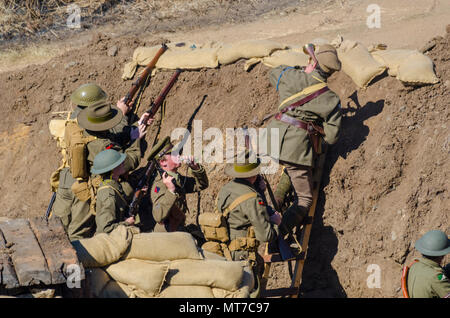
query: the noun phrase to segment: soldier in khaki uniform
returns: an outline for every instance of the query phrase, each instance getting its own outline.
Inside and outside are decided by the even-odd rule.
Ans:
[[[141,126],[136,130],[129,129],[125,130],[127,124],[122,112],[105,102],[106,95],[97,85],[89,84],[91,86],[82,86],[72,94],[72,100],[78,105],[70,118],[76,115],[76,122],[82,129],[82,137],[86,142],[86,164],[88,170],[92,165],[95,155],[108,147],[128,153],[125,163],[125,171],[131,171],[138,166],[141,155],[139,144],[139,140],[145,133]],[[61,218],[71,240],[83,238],[92,236],[95,229],[95,225],[90,197],[92,185],[88,183],[95,179],[89,177],[86,182],[77,182],[68,167],[64,167],[59,174],[59,183],[55,202],[52,209],[53,215]],[[132,144],[125,150],[124,146],[127,142]],[[74,191],[84,195],[75,195]],[[132,143],[132,137],[136,139]],[[132,190],[129,186],[128,192]]]
[[[437,298],[450,297],[450,282],[444,270],[440,265],[445,255],[450,254],[450,241],[444,232],[437,230],[433,230],[426,233],[416,242],[415,247],[422,255],[423,257],[417,260],[411,267],[407,275],[407,289],[410,298]]]
[[[125,162],[127,155],[112,149],[106,149],[97,154],[94,159],[93,165],[91,169],[92,174],[100,175],[101,179],[100,185],[97,191],[95,212],[96,233],[108,233],[115,229],[118,225],[133,225],[135,221],[134,216],[127,216],[129,204],[129,198],[125,193],[119,181],[120,176],[126,172],[125,166]]]
[[[197,192],[206,189],[209,185],[207,176],[204,167],[199,164],[195,163],[192,157],[186,158],[182,158],[171,153],[173,146],[170,142],[170,138],[166,137],[162,142],[166,144],[156,156],[160,166],[164,173],[157,176],[150,190],[150,196],[152,203],[152,211],[153,217],[156,222],[154,232],[163,232],[184,231],[185,221],[188,210],[186,199],[186,194]],[[188,167],[188,176],[181,175],[178,171],[181,165],[183,159],[187,162]]]
[[[225,169],[225,174],[235,178],[220,189],[217,199],[217,211],[223,214],[226,210],[226,217],[229,230],[229,242],[228,246],[233,260],[247,260],[256,261],[256,251],[260,242],[271,242],[276,238],[277,234],[273,224],[279,224],[281,221],[281,215],[276,212],[271,218],[269,216],[265,202],[259,193],[255,183],[260,172],[260,164],[258,160],[256,163],[249,163],[249,155],[247,152],[245,163],[238,163],[228,164]],[[240,240],[248,242],[243,247]]]
[[[237,261],[246,260],[250,262],[255,276],[255,288],[251,295],[252,298],[259,296],[260,286],[260,281],[263,270],[263,261],[257,252],[260,242],[273,242],[277,237],[277,232],[276,225],[281,224],[281,215],[277,212],[269,217],[268,210],[265,201],[259,192],[257,182],[260,171],[260,164],[259,159],[252,163],[249,152],[246,152],[244,156],[245,160],[241,163],[237,159],[235,163],[229,164],[225,167],[225,174],[234,178],[234,179],[222,187],[218,194],[216,204],[216,213],[222,214],[227,223],[223,225],[227,230],[228,234],[227,241],[222,238],[217,237],[205,243],[202,248],[215,252],[222,255],[231,260]],[[203,226],[203,230],[207,239],[209,231]],[[208,224],[200,219],[200,225]],[[216,233],[222,232],[219,228]]]
[[[313,55],[315,63],[304,70],[297,67],[289,67],[282,65],[271,70],[269,77],[271,83],[279,93],[280,106],[279,111],[267,127],[269,132],[272,128],[279,129],[279,161],[285,167],[280,186],[275,193],[280,201],[284,201],[284,196],[291,182],[296,196],[295,204],[288,208],[283,215],[283,222],[286,227],[281,227],[290,230],[300,224],[307,214],[312,203],[312,176],[313,160],[315,153],[319,151],[320,138],[330,144],[334,144],[338,139],[341,123],[340,99],[335,93],[328,89],[326,82],[329,76],[334,72],[339,70],[341,66],[335,49],[330,45],[320,45]],[[269,133],[267,144],[271,145]]]

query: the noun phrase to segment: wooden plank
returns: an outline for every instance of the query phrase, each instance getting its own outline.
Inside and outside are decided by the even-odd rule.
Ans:
[[[3,236],[2,232],[0,230],[0,285],[8,289],[15,288],[19,287],[19,283],[14,269],[12,263],[6,243]]]
[[[48,222],[45,218],[37,217],[29,220],[30,226],[34,233],[45,257],[49,271],[51,275],[51,280],[52,284],[61,284],[66,282],[66,278],[71,274],[68,270],[68,266],[73,264],[80,266],[80,280],[84,279],[84,271],[82,266],[79,262],[75,250],[71,244],[59,218],[51,218]]]
[[[283,297],[297,295],[298,293],[298,288],[293,288],[289,287],[291,288],[280,288],[267,290],[263,290],[261,293],[261,297],[267,298],[268,297]]]
[[[13,245],[9,248],[11,257],[20,286],[29,286],[42,283],[45,284],[51,284],[51,275],[48,269],[46,261],[34,234],[31,229],[27,220],[23,219],[16,219],[0,223],[0,229],[3,233],[7,245]]]
[[[299,260],[295,263],[294,269],[294,273],[291,285],[292,288],[299,290],[301,284],[303,271],[305,260],[307,256],[308,245],[311,232],[318,199],[323,168],[326,156],[326,150],[318,159],[314,175],[313,176],[314,183],[313,194],[313,202],[308,213],[308,217],[310,220],[304,227],[301,234],[300,242],[304,255],[303,259]],[[293,298],[298,298],[298,293],[291,296]]]

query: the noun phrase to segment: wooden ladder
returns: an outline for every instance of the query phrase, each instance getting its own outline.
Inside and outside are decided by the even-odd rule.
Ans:
[[[301,284],[304,265],[307,255],[308,245],[313,223],[320,189],[323,168],[326,156],[326,148],[324,145],[323,149],[323,153],[315,158],[315,163],[313,171],[313,201],[306,220],[300,231],[299,242],[302,248],[302,252],[293,260],[284,261],[276,257],[268,257],[266,247],[265,254],[263,257],[265,261],[261,292],[261,297],[265,298],[272,297],[283,297],[298,298],[299,290]],[[285,288],[267,289],[266,288],[267,283],[270,278],[269,276],[272,263],[280,263],[278,262],[288,263],[291,276],[291,282],[290,286]]]

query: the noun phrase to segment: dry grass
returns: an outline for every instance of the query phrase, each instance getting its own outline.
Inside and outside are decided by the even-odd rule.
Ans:
[[[18,35],[22,35],[33,34],[52,25],[63,24],[67,18],[67,6],[73,3],[79,6],[82,11],[82,15],[88,15],[103,11],[103,9],[113,5],[118,2],[124,2],[120,0],[29,0],[0,0],[0,32],[6,40]]]

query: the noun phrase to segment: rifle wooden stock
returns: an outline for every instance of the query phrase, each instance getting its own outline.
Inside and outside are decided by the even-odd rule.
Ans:
[[[147,164],[146,170],[144,176],[140,179],[136,190],[135,191],[132,201],[129,206],[129,208],[128,212],[129,216],[134,216],[138,213],[139,205],[142,200],[144,193],[142,190],[145,186],[149,186],[150,180],[150,179],[154,173],[154,172],[157,168],[158,163],[154,160],[150,160]]]
[[[179,75],[182,71],[178,68],[175,73],[172,76],[168,83],[162,91],[156,100],[156,101],[151,103],[150,109],[146,111],[150,115],[149,118],[155,117],[154,116],[162,104],[166,97],[169,92],[175,83]]]
[[[167,46],[163,43],[160,49],[159,49],[154,57],[145,68],[141,75],[139,77],[132,85],[132,86],[125,97],[125,104],[129,106],[132,102],[134,96],[138,90],[145,82],[147,78],[148,77],[155,66],[158,60],[163,53],[167,50]]]

